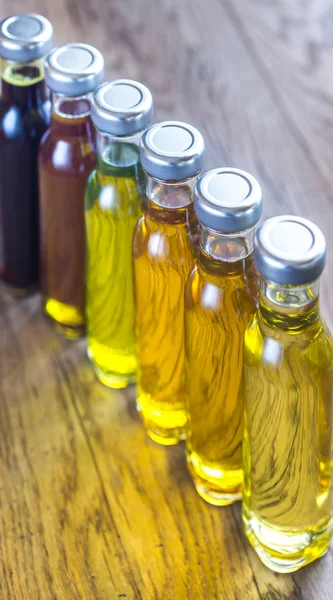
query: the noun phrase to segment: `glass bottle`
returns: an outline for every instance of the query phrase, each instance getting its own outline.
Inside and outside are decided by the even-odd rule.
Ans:
[[[211,504],[224,505],[239,500],[241,496],[243,476],[242,465],[243,420],[242,375],[242,355],[244,331],[256,307],[259,290],[258,274],[254,264],[253,251],[254,227],[260,218],[262,207],[261,189],[254,177],[237,169],[223,168],[210,171],[199,178],[194,191],[194,208],[200,223],[200,256],[187,281],[185,296],[185,345],[187,385],[188,426],[186,448],[188,467],[198,493]]]
[[[104,63],[103,58],[99,51],[89,45],[73,43],[58,47],[51,52],[46,59],[45,74],[47,85],[53,91],[51,124],[41,143],[39,156],[40,211],[41,219],[41,282],[44,311],[56,326],[66,337],[75,338],[83,334],[85,329],[84,195],[86,181],[96,161],[95,130],[91,120],[91,94],[102,81]]]
[[[318,227],[306,219],[289,216],[270,218],[258,231],[255,242],[255,260],[261,276],[260,301],[259,308],[247,327],[245,338],[244,361],[244,397],[245,409],[243,521],[247,537],[261,559],[272,570],[280,572],[292,572],[320,557],[328,550],[332,527],[332,459],[333,349],[332,338],[319,313],[319,278],[324,268],[326,252],[324,237]]]
[[[0,277],[14,294],[20,296],[35,290],[39,282],[39,220],[37,159],[39,143],[48,126],[50,113],[50,103],[44,80],[44,56],[52,48],[53,31],[50,22],[42,16],[34,14],[22,14],[5,18],[0,24],[1,90],[0,107]]]
[[[122,388],[135,381],[136,369],[132,252],[132,239],[135,226],[142,213],[145,176],[140,163],[138,145],[144,128],[150,124],[152,113],[152,95],[145,86],[135,81],[121,79],[103,85],[95,92],[92,103],[92,118],[97,130],[98,151],[97,166],[92,172],[87,184],[85,206],[86,232],[86,273],[88,354],[97,375],[104,384],[114,388]]]
[[[186,420],[184,362],[184,293],[185,283],[194,261],[195,247],[192,239],[194,232],[193,188],[203,164],[204,144],[201,134],[193,127],[184,123],[168,121],[152,126],[143,135],[140,146],[141,162],[148,176],[146,198],[147,208],[136,229],[133,243],[135,283],[137,345],[138,358],[137,398],[144,425],[150,437],[157,442],[167,445],[176,443],[185,437]]]

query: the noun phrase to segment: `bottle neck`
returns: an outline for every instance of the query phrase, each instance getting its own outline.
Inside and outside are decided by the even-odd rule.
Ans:
[[[170,224],[174,223],[191,222],[194,220],[193,200],[193,192],[195,184],[197,180],[197,176],[182,181],[172,182],[164,182],[147,175],[146,198],[147,196],[147,211],[150,217],[161,222],[166,222]]]
[[[243,259],[247,256],[252,253],[254,242],[254,228],[241,232],[229,234],[222,233],[211,229],[200,223],[200,249],[202,253],[213,260],[223,262],[235,262]]]
[[[44,59],[40,59],[24,63],[20,63],[1,59],[0,63],[1,67],[1,95],[4,100],[11,102],[30,104],[34,107],[48,99],[48,93],[46,89],[44,78]]]
[[[229,234],[222,233],[211,229],[200,223],[200,233],[199,237],[200,243],[200,262],[209,271],[234,273],[244,272],[248,267],[248,263],[252,260],[252,256],[254,241],[254,228],[245,231]]]
[[[97,136],[97,171],[102,175],[113,177],[119,177],[134,178],[140,187],[140,194],[144,195],[145,176],[142,168],[140,164],[139,153],[139,143],[143,132],[139,132],[134,135],[126,136],[113,136],[96,130]]]
[[[90,114],[91,106],[91,94],[73,97],[69,97],[56,93],[52,93],[52,109],[51,130],[53,135],[68,138],[88,138],[95,149],[95,131],[92,123]]]
[[[318,319],[319,313],[319,279],[310,284],[300,286],[282,285],[272,282],[261,276],[260,289],[260,311],[265,321],[269,324],[290,331],[297,331],[306,327],[312,324]]]
[[[91,103],[91,94],[83,95],[82,96],[68,97],[64,95],[56,93],[52,93],[52,116],[57,120],[66,121],[76,121],[85,120],[90,117]]]
[[[96,129],[97,135],[97,151],[99,160],[105,163],[116,167],[125,168],[138,163],[139,153],[138,148],[142,133],[140,132],[130,136],[113,136],[102,132]]]

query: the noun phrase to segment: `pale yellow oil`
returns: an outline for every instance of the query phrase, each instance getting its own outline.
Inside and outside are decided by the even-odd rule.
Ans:
[[[147,199],[148,211],[138,224],[134,238],[134,258],[138,360],[137,399],[144,425],[150,437],[159,443],[167,445],[175,444],[185,437],[187,419],[185,393],[184,313],[184,290],[186,281],[194,261],[194,248],[191,239],[190,224],[193,220],[193,204],[183,207],[165,209]]]
[[[332,339],[318,312],[318,300],[314,299],[302,309],[280,308],[276,310],[273,303],[264,298],[259,309],[246,330],[244,357],[244,393],[245,413],[244,436],[244,475],[243,520],[247,537],[264,563],[273,570],[281,572],[294,571],[318,558],[328,550],[332,526],[332,420],[333,352]]]
[[[102,160],[98,160],[98,169],[91,174],[87,187],[85,216],[86,224],[86,282],[87,304],[86,310],[88,355],[99,378],[105,385],[114,388],[122,388],[134,382],[136,377],[135,320],[134,308],[132,254],[132,241],[134,228],[142,212],[142,202],[139,181],[142,175],[137,148],[133,145],[121,144],[116,153],[114,146],[110,152],[109,160],[122,160],[122,165],[115,166]]]
[[[227,262],[227,256],[220,257],[226,260],[217,260],[201,251],[200,257],[188,280],[185,299],[185,325],[188,419],[188,432],[186,446],[186,451],[189,470],[198,492],[206,501],[216,505],[224,505],[240,500],[243,480],[242,459],[243,424],[243,401],[241,384],[242,374],[242,356],[244,332],[250,318],[256,309],[258,293],[258,278],[252,254],[238,260]],[[228,245],[225,245],[223,254],[227,253]]]

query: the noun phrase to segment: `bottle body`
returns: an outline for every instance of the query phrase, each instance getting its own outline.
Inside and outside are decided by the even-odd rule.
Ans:
[[[84,194],[87,179],[95,164],[95,132],[90,117],[90,97],[72,98],[59,97],[54,99],[51,125],[41,143],[39,157],[40,206],[41,224],[41,279],[44,308],[46,314],[67,337],[75,338],[83,334],[85,329],[85,275],[84,256],[85,251],[84,236]]]
[[[329,547],[332,525],[332,421],[333,349],[332,338],[319,315],[316,283],[311,286],[282,288],[263,280],[260,307],[248,326],[245,336],[244,361],[244,398],[245,408],[243,520],[246,534],[262,560],[268,567],[281,572],[294,571],[324,554]]]
[[[224,505],[240,499],[243,479],[242,462],[243,421],[242,374],[242,355],[244,331],[256,307],[259,289],[257,272],[254,263],[252,250],[253,231],[248,233],[249,241],[241,235],[220,235],[201,226],[202,245],[199,259],[188,280],[185,297],[185,335],[187,386],[188,425],[186,452],[189,470],[197,490],[204,499],[213,504]],[[233,255],[230,261],[230,250]]]
[[[194,249],[191,239],[191,224],[193,220],[192,192],[194,180],[173,185],[167,185],[148,178],[147,210],[137,225],[133,241],[135,285],[138,368],[137,382],[138,404],[146,430],[152,439],[166,445],[174,444],[185,437],[186,419],[185,389],[184,316],[184,291],[186,281],[194,260]]]
[[[144,188],[144,176],[140,163],[136,136],[120,139],[99,135],[101,146],[97,163],[97,169],[92,172],[87,185],[85,205],[86,235],[87,252],[86,257],[87,323],[88,343],[88,355],[100,380],[109,387],[122,388],[135,381],[136,369],[135,326],[132,254],[132,242],[134,229],[142,212],[142,195]]]
[[[45,89],[43,64],[41,60],[25,63],[17,63],[1,60],[2,79],[1,83],[2,91],[0,105],[0,199],[2,255],[1,277],[16,295],[24,295],[36,289],[39,283],[39,213],[38,190],[38,149],[40,141],[49,124],[50,103]]]

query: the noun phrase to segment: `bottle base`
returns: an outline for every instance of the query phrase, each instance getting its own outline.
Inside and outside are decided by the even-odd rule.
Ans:
[[[85,335],[85,320],[81,310],[74,306],[65,304],[51,298],[46,298],[44,301],[44,313],[51,321],[58,333],[69,339],[79,339]]]
[[[254,516],[249,514],[243,506],[243,524],[246,535],[250,543],[263,563],[269,568],[275,572],[286,573],[294,572],[298,570],[323,556],[328,551],[332,532],[332,519],[327,520],[319,526],[313,527],[299,532],[282,530],[268,525]]]
[[[136,359],[134,355],[125,352],[120,354],[101,344],[93,340],[89,339],[87,349],[88,357],[98,378],[104,385],[113,389],[123,389],[136,382]],[[97,356],[100,356],[101,360],[97,360]]]
[[[185,408],[179,409],[165,408],[152,402],[150,394],[143,393],[139,393],[137,400],[137,408],[141,416],[146,432],[151,439],[159,444],[168,446],[177,444],[186,439],[186,426],[187,420]]]
[[[35,284],[26,288],[16,287],[15,287],[8,283],[3,279],[2,278],[1,282],[5,291],[10,294],[10,295],[16,299],[23,299],[28,297],[34,294],[38,291],[38,286],[39,285]]]
[[[228,470],[219,468],[202,460],[198,454],[193,452],[187,452],[186,456],[188,469],[198,494],[207,502],[216,506],[225,506],[241,500],[242,496],[242,488],[243,474],[242,469]]]
[[[95,373],[100,381],[106,386],[113,389],[124,389],[131,385],[135,383],[136,379],[135,374],[131,375],[124,375],[112,373],[107,373],[103,371],[92,361],[91,361]]]
[[[171,430],[161,430],[149,428],[144,424],[145,428],[148,435],[153,441],[161,445],[169,446],[177,444],[186,439],[185,432],[179,429]]]

